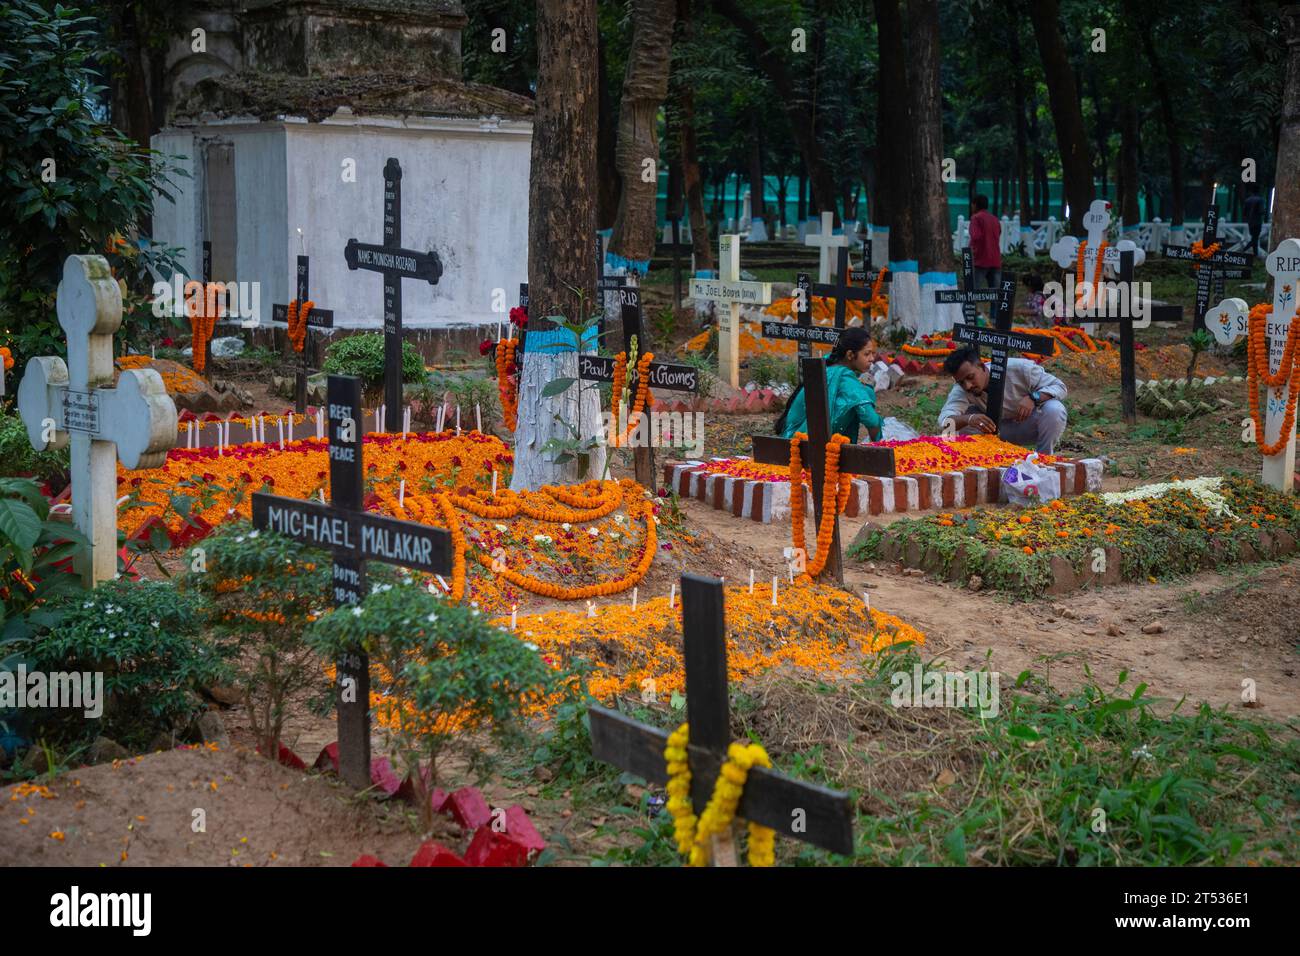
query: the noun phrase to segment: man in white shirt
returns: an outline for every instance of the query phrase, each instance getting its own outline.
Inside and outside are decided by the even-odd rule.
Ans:
[[[1069,392],[1064,383],[1034,362],[1016,357],[1008,358],[1004,379],[1003,403],[1000,427],[987,416],[988,369],[973,346],[963,344],[945,359],[944,370],[954,378],[955,383],[939,416],[941,430],[949,420],[959,434],[997,434],[1003,440],[1017,444],[1033,445],[1039,453],[1053,454],[1056,442],[1064,432],[1068,417],[1064,400]]]

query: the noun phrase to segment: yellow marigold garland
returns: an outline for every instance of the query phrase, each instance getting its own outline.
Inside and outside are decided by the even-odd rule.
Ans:
[[[669,796],[667,807],[674,820],[675,839],[679,853],[688,856],[688,866],[699,867],[709,865],[711,854],[711,837],[726,832],[732,823],[750,770],[755,766],[772,767],[771,759],[761,745],[732,743],[714,786],[712,795],[703,813],[697,818],[694,813],[690,795],[691,776],[688,757],[689,723],[683,723],[669,738],[664,754],[669,780],[666,788]],[[755,867],[771,867],[774,863],[775,831],[750,821],[748,825],[748,863]]]
[[[191,327],[192,367],[197,374],[203,374],[206,365],[207,353],[207,344],[211,340],[215,326],[216,314],[209,315],[207,311],[207,286],[203,286],[201,295],[190,299],[187,304]]]

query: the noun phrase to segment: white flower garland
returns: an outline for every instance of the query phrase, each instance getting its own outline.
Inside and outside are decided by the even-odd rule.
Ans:
[[[1200,501],[1216,516],[1237,517],[1230,509],[1228,502],[1218,491],[1224,479],[1220,477],[1201,477],[1194,479],[1184,480],[1146,485],[1125,491],[1103,493],[1099,496],[1107,505],[1119,505],[1135,500],[1154,498],[1163,496],[1173,491],[1186,491]]]

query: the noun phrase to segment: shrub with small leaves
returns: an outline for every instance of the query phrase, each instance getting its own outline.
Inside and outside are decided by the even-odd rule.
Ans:
[[[383,334],[358,334],[340,339],[329,346],[321,370],[329,374],[355,376],[362,379],[364,389],[369,392],[382,387],[384,382],[384,371],[385,343]],[[412,344],[404,341],[402,345],[402,378],[404,382],[423,382],[426,374],[422,358]]]
[[[202,542],[205,569],[189,571],[184,584],[204,598],[204,620],[213,638],[231,663],[262,753],[274,759],[278,753],[285,720],[295,703],[307,706],[326,700],[330,685],[323,663],[304,639],[305,628],[327,607],[331,563],[328,555],[273,533],[256,531],[246,522],[228,525]]]

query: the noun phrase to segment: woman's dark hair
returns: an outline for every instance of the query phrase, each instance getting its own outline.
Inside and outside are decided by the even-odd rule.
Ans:
[[[954,377],[964,363],[969,362],[979,365],[980,361],[979,351],[973,346],[966,343],[957,348],[945,358],[943,365],[944,373]]]
[[[841,330],[833,349],[825,356],[825,363],[828,367],[841,363],[850,351],[857,352],[867,347],[871,340],[869,332],[863,326],[854,326]],[[792,393],[776,423],[776,431],[779,435],[786,426],[789,410],[795,398],[802,392],[804,386],[802,381]]]

